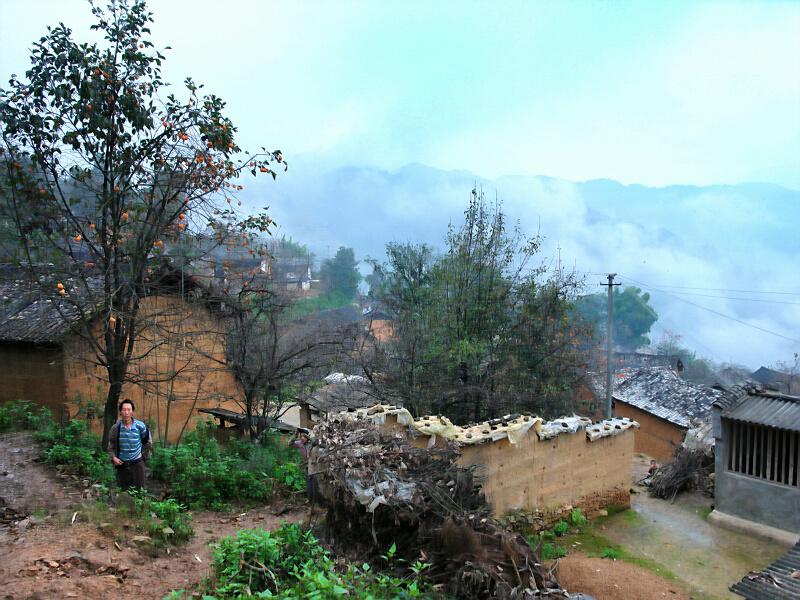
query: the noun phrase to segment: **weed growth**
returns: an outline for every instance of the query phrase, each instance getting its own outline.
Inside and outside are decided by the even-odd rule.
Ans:
[[[227,508],[230,502],[264,502],[269,501],[276,486],[299,492],[305,489],[305,479],[298,454],[274,437],[267,437],[262,445],[243,440],[235,440],[225,448],[221,447],[211,433],[213,426],[201,426],[186,436],[184,443],[176,447],[157,447],[149,464],[152,477],[166,483],[172,497],[194,509],[201,508],[220,510]]]
[[[219,599],[247,597],[282,598],[325,598],[344,597],[363,600],[379,598],[428,598],[433,597],[422,576],[426,564],[418,563],[407,569],[408,575],[403,577],[377,572],[367,564],[347,566],[338,570],[330,555],[319,543],[312,533],[296,524],[283,526],[272,532],[257,529],[240,531],[233,537],[225,538],[216,547],[213,566],[215,577],[210,594]],[[392,569],[398,565],[391,547],[383,557]],[[182,592],[174,592],[168,597],[174,600],[184,597]]]
[[[570,513],[570,522],[573,526],[578,527],[582,527],[586,525],[588,521],[586,517],[583,514],[580,508],[574,508]]]
[[[156,500],[146,492],[138,491],[131,492],[135,502],[134,516],[137,522],[137,528],[153,539],[157,546],[172,544],[177,545],[188,541],[194,533],[191,524],[191,515],[186,511],[186,507],[180,504],[175,499]]]
[[[565,557],[568,551],[563,546],[549,542],[545,542],[541,544],[540,553],[540,560],[553,560],[559,558]]]
[[[37,430],[50,423],[52,419],[50,411],[45,408],[24,400],[13,400],[0,405],[0,433],[12,431]]]
[[[569,524],[563,520],[559,520],[553,528],[553,532],[556,536],[561,537],[565,535],[569,530]]]
[[[114,479],[113,467],[106,452],[101,449],[100,438],[89,430],[87,423],[81,420],[73,420],[64,426],[59,425],[48,419],[45,425],[39,428],[35,438],[41,443],[42,457],[46,463],[58,467],[62,471],[79,476],[86,477],[108,486]]]

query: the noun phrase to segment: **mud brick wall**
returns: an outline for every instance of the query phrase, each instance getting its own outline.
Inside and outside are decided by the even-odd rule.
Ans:
[[[64,410],[65,388],[63,356],[61,347],[21,344],[0,344],[0,372],[2,372],[0,390],[0,403],[12,400],[27,400],[49,408],[55,418],[60,419]]]
[[[668,462],[672,460],[675,450],[684,440],[686,429],[651,414],[628,404],[615,399],[613,412],[615,417],[627,417],[638,422],[641,427],[635,432],[634,452],[645,454],[661,462]]]
[[[583,431],[571,434],[565,433],[548,440],[542,440],[532,431],[516,446],[506,440],[463,447],[461,463],[480,465],[484,480],[484,491],[497,516],[513,510],[552,512],[566,505],[582,508],[582,503],[593,504],[592,510],[597,508],[598,499],[606,498],[613,499],[609,504],[625,504],[629,503],[630,470],[633,454],[633,431],[629,430],[590,443]]]
[[[542,441],[532,429],[519,444],[513,445],[506,439],[461,447],[462,455],[460,462],[464,465],[477,465],[479,474],[483,480],[483,489],[496,517],[515,511],[536,512],[545,516],[556,515],[566,506],[581,508],[587,515],[607,506],[628,505],[630,500],[631,470],[634,448],[634,428],[590,443],[584,431],[563,433],[552,439]],[[429,436],[417,436],[410,439],[414,446],[427,447]]]
[[[183,302],[177,297],[152,297],[144,300],[141,310],[141,333],[133,354],[139,358],[131,363],[128,382],[123,386],[122,397],[131,399],[136,404],[136,417],[150,423],[154,436],[174,443],[180,434],[195,428],[199,409],[220,407],[235,411],[241,410],[242,390],[231,370],[225,364],[225,328],[204,305]],[[88,341],[74,334],[66,340],[64,350],[64,366],[65,394],[73,415],[78,409],[75,399],[79,396],[99,402],[101,412],[107,390],[105,369],[98,364]],[[100,323],[94,322],[91,330],[95,336],[101,335]]]

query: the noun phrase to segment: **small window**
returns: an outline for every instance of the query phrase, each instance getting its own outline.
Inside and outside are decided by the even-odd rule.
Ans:
[[[800,433],[777,428],[734,421],[724,420],[728,441],[727,470],[773,482],[798,487],[798,463],[800,463]]]

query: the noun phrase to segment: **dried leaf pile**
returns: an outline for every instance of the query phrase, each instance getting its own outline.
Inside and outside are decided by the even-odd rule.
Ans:
[[[677,450],[673,461],[659,468],[653,476],[651,481],[650,494],[655,497],[665,499],[673,499],[680,491],[698,490],[713,497],[714,485],[714,457],[713,450],[705,449],[691,449],[681,446]]]
[[[327,508],[326,527],[333,544],[361,557],[376,556],[395,543],[397,555],[410,561],[423,557],[430,566],[426,574],[439,588],[458,598],[516,598],[567,597],[548,570],[539,563],[535,552],[521,536],[504,529],[492,519],[473,467],[463,468],[456,463],[459,453],[457,446],[451,442],[429,449],[412,447],[403,435],[380,429],[370,421],[342,419],[321,423],[314,430],[309,462],[310,473],[314,474],[319,498]]]

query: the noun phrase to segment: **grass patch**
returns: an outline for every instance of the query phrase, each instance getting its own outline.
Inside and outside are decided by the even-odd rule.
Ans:
[[[603,550],[602,554],[602,558],[606,558],[616,560],[620,558],[620,552],[614,548],[608,547]]]
[[[58,512],[54,517],[55,521],[65,527],[75,523],[89,523],[95,525],[99,531],[116,542],[127,543],[136,535],[146,535],[152,539],[148,544],[150,550],[162,549],[168,546],[176,546],[186,543],[194,534],[191,524],[191,516],[182,505],[171,499],[158,501],[145,493],[136,491],[128,496],[128,503],[121,503],[116,507],[111,507],[103,500],[87,501],[76,507]]]
[[[700,508],[699,508],[697,512],[700,517],[705,521],[713,510],[713,506],[705,506]]]
[[[598,532],[597,527],[603,522],[599,520],[578,531],[572,532],[562,539],[562,543],[571,550],[579,551],[590,557],[601,558],[611,558],[629,563],[651,571],[671,581],[680,582],[680,578],[657,562],[651,559],[634,554],[623,548]],[[608,516],[600,519],[606,520]]]

